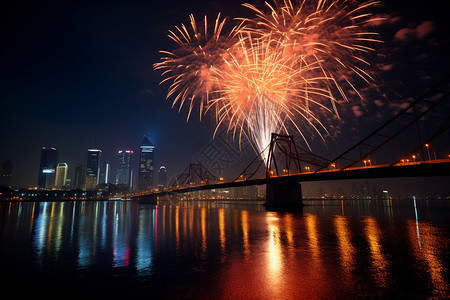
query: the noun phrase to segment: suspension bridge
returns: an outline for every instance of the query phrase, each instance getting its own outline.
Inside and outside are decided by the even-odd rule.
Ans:
[[[150,191],[132,195],[133,199],[145,202],[153,202],[162,197],[169,195],[176,195],[196,191],[258,185],[266,185],[266,204],[270,206],[289,206],[302,204],[301,182],[372,178],[417,177],[434,176],[450,176],[450,155],[441,159],[433,158],[430,154],[430,145],[438,138],[448,139],[450,132],[450,116],[449,107],[446,101],[449,97],[449,82],[450,76],[447,76],[394,116],[344,152],[331,160],[317,155],[296,145],[293,136],[273,133],[270,144],[260,153],[249,164],[234,180],[226,181],[216,176],[201,164],[190,164],[167,190],[159,191]],[[400,147],[403,135],[414,136],[415,140],[412,146]],[[430,128],[424,129],[424,122],[432,123],[433,129],[430,134]],[[268,153],[267,157],[262,157],[261,153]]]

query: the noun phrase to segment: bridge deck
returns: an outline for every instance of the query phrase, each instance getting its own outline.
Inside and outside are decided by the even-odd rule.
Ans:
[[[407,177],[447,176],[450,176],[450,159],[442,159],[438,160],[433,160],[425,162],[417,162],[399,163],[394,166],[386,165],[376,165],[361,167],[355,167],[342,170],[323,170],[316,172],[305,172],[294,174],[289,174],[276,176],[256,178],[247,180],[225,181],[221,181],[216,183],[200,185],[195,185],[186,187],[169,189],[170,190],[141,193],[131,195],[132,198],[137,198],[145,196],[161,196],[170,193],[182,193],[205,190],[256,185],[262,185],[268,182],[285,181],[307,182],[316,181],[355,179],[384,178]]]

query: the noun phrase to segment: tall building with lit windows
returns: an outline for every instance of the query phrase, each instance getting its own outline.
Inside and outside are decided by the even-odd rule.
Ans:
[[[153,182],[154,160],[154,145],[150,142],[145,135],[140,146],[139,167],[138,179],[138,183],[137,188],[138,192],[150,190],[153,188]]]
[[[110,163],[106,161],[102,161],[101,164],[100,173],[99,184],[106,184],[111,183],[110,174]]]
[[[39,189],[51,189],[54,187],[56,175],[57,159],[57,149],[54,147],[42,147],[38,179],[38,185]]]
[[[58,164],[56,168],[55,189],[61,189],[66,185],[67,173],[68,167],[66,163],[58,163]]]
[[[132,173],[131,164],[133,151],[131,150],[121,150],[118,152],[119,156],[117,174],[116,179],[116,183],[119,184],[124,184],[130,187],[132,182]]]
[[[158,188],[159,190],[163,190],[163,189],[167,188],[167,171],[165,166],[161,166],[158,172]]]
[[[73,187],[77,189],[83,189],[85,185],[85,169],[84,165],[80,164],[78,164],[75,166],[74,183]]]
[[[86,168],[85,185],[85,189],[88,190],[94,190],[99,182],[100,163],[102,151],[98,149],[88,149],[87,163]]]

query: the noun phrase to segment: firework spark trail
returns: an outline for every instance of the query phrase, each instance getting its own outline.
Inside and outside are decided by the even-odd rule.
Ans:
[[[190,15],[190,27],[186,27],[183,23],[180,27],[176,26],[174,30],[169,31],[169,38],[176,42],[179,47],[172,52],[166,51],[159,51],[163,55],[160,62],[154,64],[154,70],[163,70],[162,76],[167,76],[161,83],[172,81],[168,91],[167,98],[175,96],[172,107],[179,103],[179,109],[180,111],[187,101],[189,105],[187,120],[189,120],[190,115],[195,105],[198,104],[200,108],[200,119],[204,111],[204,107],[208,105],[211,92],[214,90],[214,81],[211,75],[210,69],[212,65],[217,65],[218,58],[225,54],[227,49],[230,45],[233,38],[238,32],[239,26],[234,26],[225,36],[223,33],[227,19],[221,17],[219,13],[211,29],[209,26],[207,18],[205,15],[203,24],[198,25],[193,15]]]
[[[247,3],[243,5],[253,11],[257,16],[253,19],[245,19],[250,24],[242,30],[247,30],[259,38],[277,37],[288,42],[287,52],[304,57],[307,62],[316,62],[320,64],[319,70],[326,79],[321,83],[327,88],[334,111],[338,113],[335,105],[336,99],[334,95],[338,94],[347,102],[348,97],[345,91],[350,90],[357,94],[361,100],[365,100],[352,81],[356,77],[369,84],[373,81],[373,77],[365,69],[369,64],[364,57],[368,52],[374,51],[367,44],[380,42],[377,33],[368,30],[368,26],[381,19],[370,13],[366,13],[365,10],[379,4],[378,1],[361,2],[352,0],[317,1],[317,5],[313,5],[312,1],[302,0],[296,2],[285,0],[281,3],[275,2],[275,6],[265,2],[265,11]]]
[[[319,124],[325,129],[313,114],[308,104],[309,102],[322,107],[324,105],[309,98],[313,95],[320,95],[323,91],[310,86],[319,79],[304,75],[317,67],[316,65],[305,65],[299,68],[300,63],[291,57],[286,57],[283,52],[284,44],[276,40],[253,41],[251,35],[240,36],[239,42],[233,48],[233,53],[224,59],[225,64],[220,69],[212,68],[219,88],[216,92],[221,95],[210,102],[216,109],[218,124],[217,129],[222,123],[227,122],[228,130],[233,132],[233,136],[238,135],[240,141],[243,134],[248,135],[255,144],[259,154],[270,143],[271,133],[288,133],[287,123],[296,124],[295,119],[300,114],[320,135],[320,132],[314,123]],[[301,128],[295,128],[302,134]]]
[[[261,9],[249,4],[243,4],[257,15],[252,19],[237,19],[240,23],[225,29],[226,19],[221,19],[219,14],[212,27],[208,27],[207,17],[199,24],[190,15],[190,27],[182,25],[169,32],[169,37],[180,46],[172,52],[160,51],[164,55],[154,68],[164,70],[162,76],[166,77],[162,82],[171,81],[167,97],[174,96],[173,106],[178,102],[181,109],[187,102],[189,106],[188,120],[194,106],[198,104],[200,108],[200,116],[209,111],[215,112],[218,127],[225,126],[237,139],[248,138],[259,154],[270,142],[271,132],[288,134],[292,127],[308,142],[305,132],[310,127],[324,139],[322,132],[327,132],[321,116],[324,112],[339,114],[336,105],[338,98],[348,101],[348,93],[363,97],[356,87],[358,79],[370,84],[373,78],[366,69],[369,64],[364,57],[369,52],[374,50],[367,45],[379,41],[374,33],[368,30],[368,25],[377,20],[372,14],[364,12],[379,2],[373,1],[362,3],[351,0],[318,1],[302,0],[295,2],[285,0],[281,3],[267,4]]]

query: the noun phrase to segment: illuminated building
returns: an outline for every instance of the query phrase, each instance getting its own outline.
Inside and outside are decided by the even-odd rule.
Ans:
[[[116,179],[116,183],[119,184],[124,184],[128,186],[130,186],[131,182],[131,163],[133,151],[131,150],[121,150],[118,152],[119,156],[117,174]]]
[[[108,162],[101,162],[99,184],[106,184],[110,183],[110,163]]]
[[[94,190],[99,182],[98,183],[100,168],[100,163],[102,151],[98,149],[88,149],[88,153],[86,170],[85,185],[86,190]]]
[[[158,173],[158,189],[162,190],[163,189],[167,187],[167,171],[165,166],[161,166]]]
[[[154,158],[154,145],[144,136],[143,140],[140,147],[139,167],[138,182],[138,191],[142,191],[151,190],[153,186],[153,180]]]
[[[66,163],[58,163],[57,168],[56,166],[56,171],[55,188],[57,189],[61,189],[65,186],[67,177],[67,171],[68,167]]]
[[[5,159],[2,163],[0,173],[0,186],[4,186],[9,187],[11,186],[12,166],[12,164],[11,160],[7,159]]]
[[[49,189],[53,188],[55,181],[56,170],[57,162],[57,149],[54,147],[42,147],[40,165],[39,171],[38,182],[39,189]]]
[[[74,188],[79,189],[83,189],[85,184],[85,170],[84,165],[80,164],[77,164],[75,167],[74,186]]]

